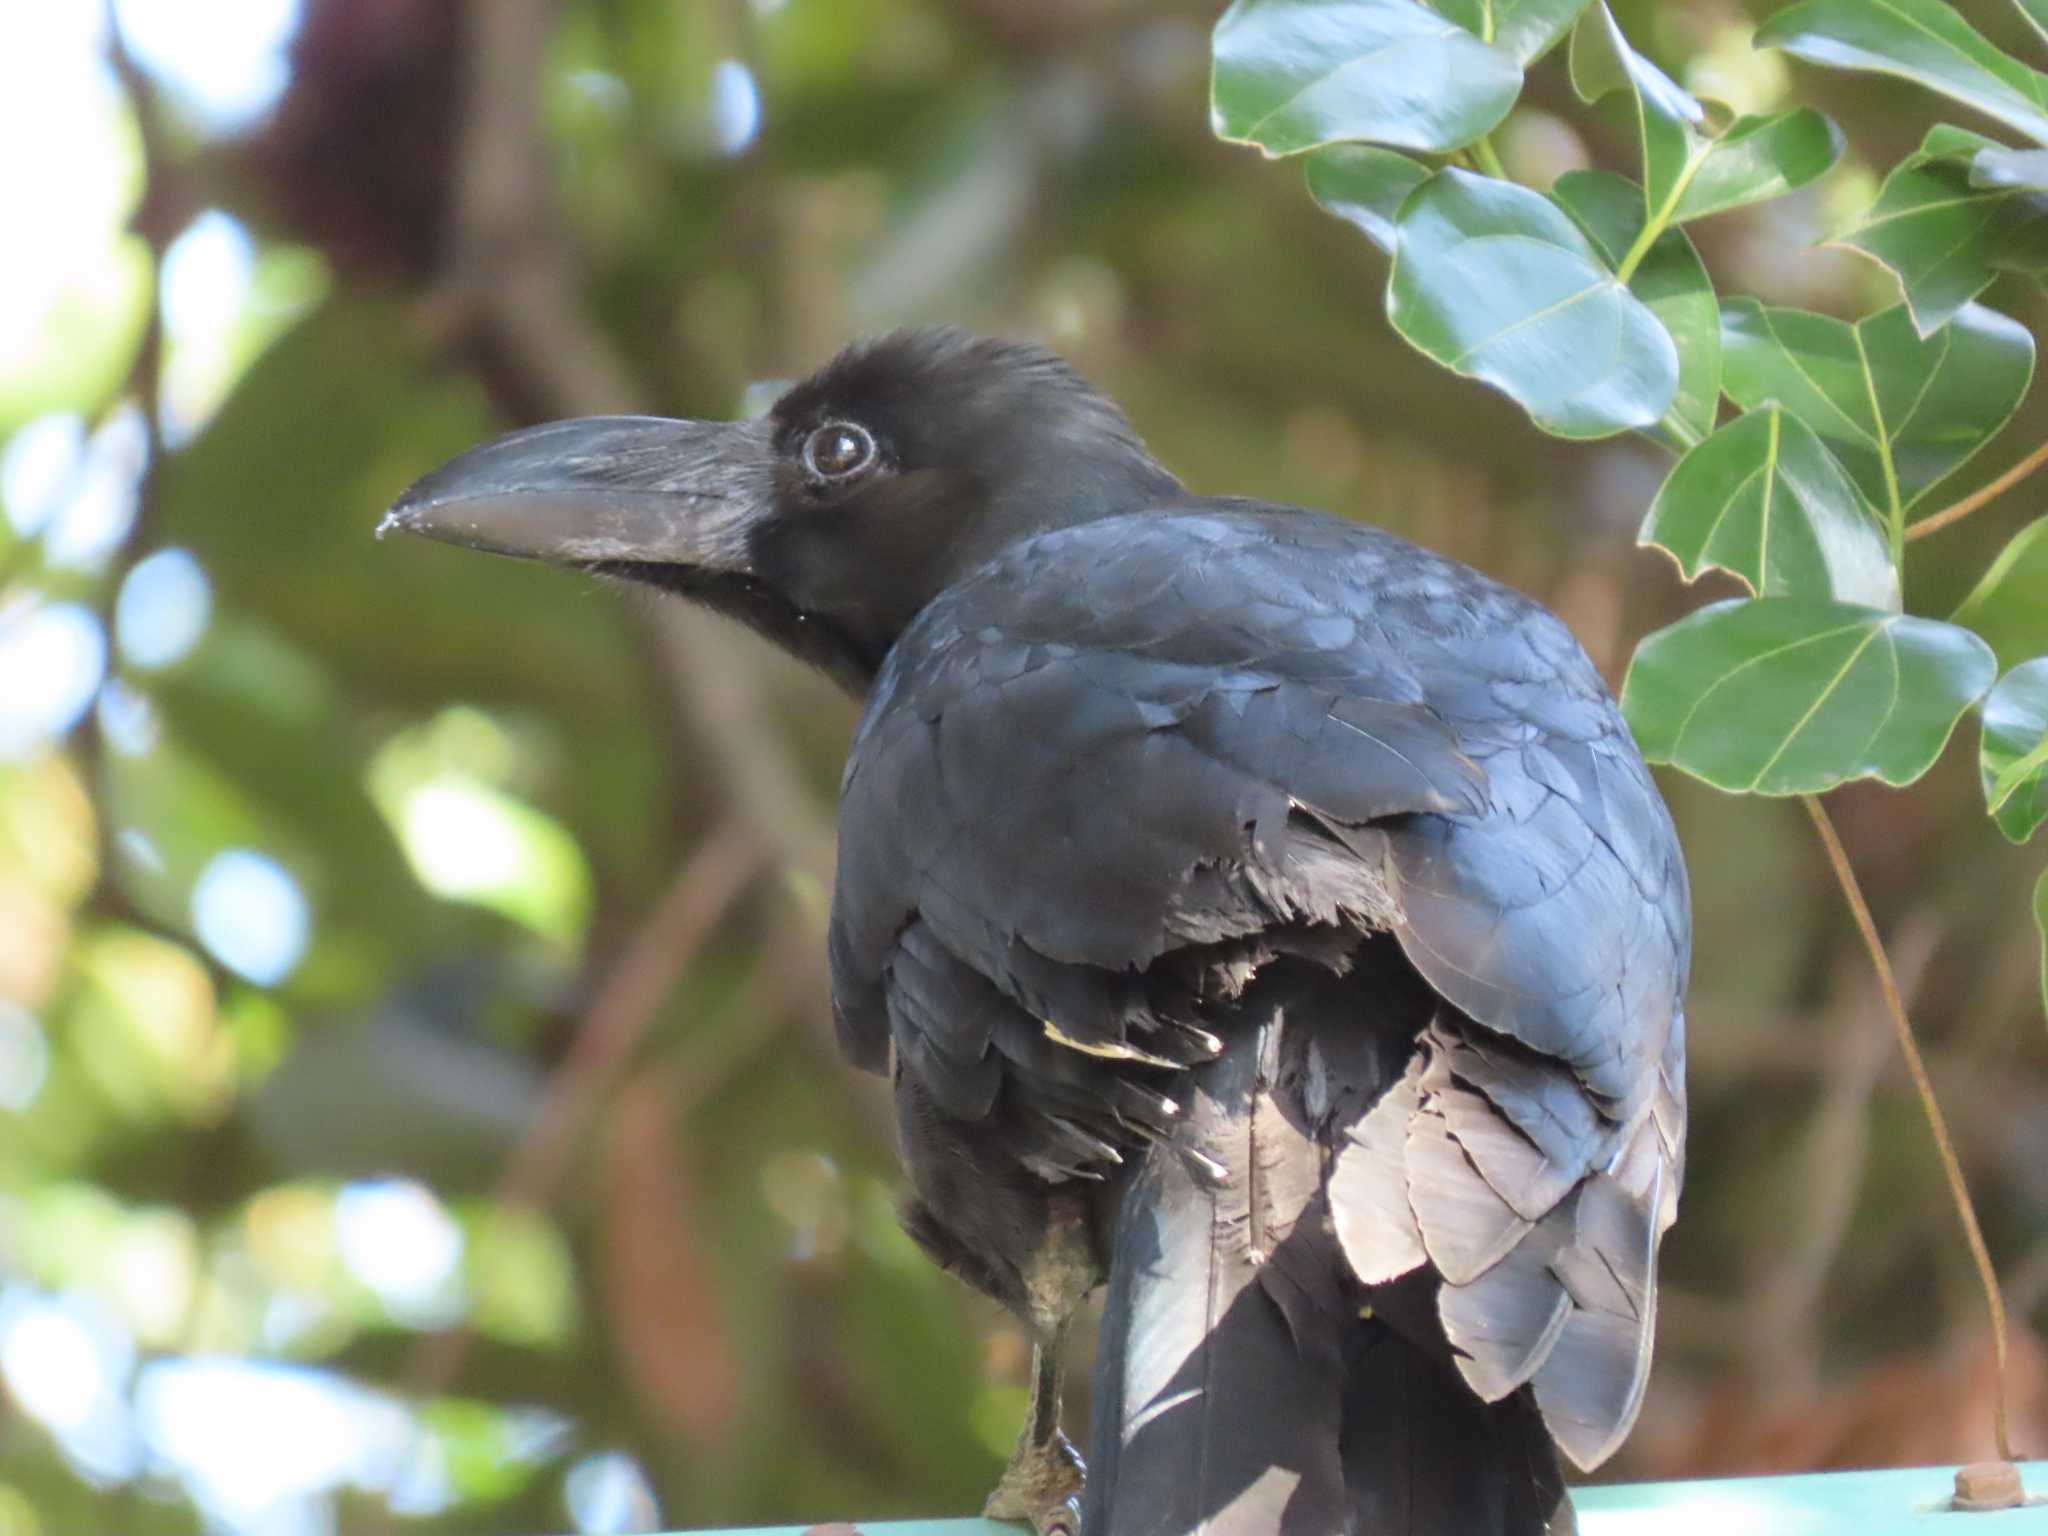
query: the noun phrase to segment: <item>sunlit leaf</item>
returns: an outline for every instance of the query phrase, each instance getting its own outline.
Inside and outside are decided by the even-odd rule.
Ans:
[[[1868,70],[1903,77],[1976,109],[2041,142],[2048,143],[2048,77],[2007,56],[1981,36],[1946,0],[1805,0],[1773,14],[1754,35],[1757,47],[1779,47],[1813,63],[1844,69]]]
[[[105,251],[74,271],[34,318],[34,329],[25,337],[12,338],[0,366],[0,435],[50,410],[99,411],[115,395],[130,372],[148,320],[154,292],[152,267],[147,244],[135,236],[116,237]]]
[[[4,239],[19,250],[5,266],[8,288],[0,297],[0,437],[44,412],[70,410],[97,414],[132,371],[155,295],[150,245],[139,234],[125,232],[148,179],[142,133],[133,106],[110,70],[99,64],[60,80],[47,73],[45,39],[60,36],[64,11],[12,9],[8,18],[47,17],[50,26],[10,29],[7,34],[4,130],[9,147],[0,175],[12,213]]]
[[[1570,49],[1570,73],[1574,88],[1582,100],[1594,103],[1616,90],[1628,90],[1633,101],[1644,168],[1644,190],[1648,211],[1667,219],[1698,158],[1705,153],[1705,113],[1700,103],[1630,46],[1603,0],[1586,10],[1573,30]]]
[[[1439,0],[1437,8],[1478,36],[1506,50],[1525,66],[1535,61],[1562,40],[1586,5],[1588,0]]]
[[[236,1078],[233,1043],[217,1023],[213,983],[204,966],[183,946],[135,931],[104,931],[77,952],[77,965],[90,984],[75,1000],[67,1024],[99,1086],[130,1116],[146,1121],[164,1112],[201,1124],[214,1123],[232,1100]]]
[[[1517,401],[1544,430],[1563,437],[1594,438],[1656,423],[1668,410],[1678,385],[1678,357],[1670,336],[1654,315],[1608,271],[1584,233],[1556,206],[1528,189],[1447,168],[1417,190],[1402,206],[1397,253],[1388,289],[1388,314],[1399,334],[1450,369],[1493,385]]]
[[[1898,277],[1918,330],[1924,337],[1946,323],[1991,282],[2000,266],[2025,262],[2033,251],[2037,262],[2048,261],[2048,193],[2030,192],[2022,184],[1999,180],[2001,160],[1988,173],[1983,166],[1988,156],[2004,153],[1991,140],[1951,125],[1931,128],[1919,149],[1891,171],[1870,208],[1838,240],[1889,267]]]
[[[1823,175],[1839,157],[1844,143],[1840,131],[1828,117],[1808,107],[1776,114],[1740,117],[1706,148],[1678,196],[1671,218],[1676,223],[1783,195]]]
[[[1334,142],[1356,140],[1426,151],[1449,151],[1473,140],[1503,120],[1521,88],[1521,71],[1514,56],[1413,0],[1236,0],[1218,21],[1213,37],[1212,124],[1217,135],[1230,142],[1251,144],[1276,157]]]
[[[1425,166],[1395,151],[1365,145],[1337,144],[1317,149],[1307,157],[1305,174],[1309,193],[1324,209],[1354,225],[1384,252],[1392,253],[1396,239],[1395,220],[1404,199],[1432,174]]]
[[[1721,391],[1721,345],[1719,311],[1711,280],[1688,236],[1681,230],[1668,227],[1640,258],[1627,286],[1668,331],[1678,354],[1678,384],[1669,408],[1655,428],[1656,434],[1681,454],[1713,430]],[[1601,170],[1577,170],[1558,177],[1551,197],[1577,220],[1611,268],[1618,264],[1640,232],[1645,218],[1641,190],[1623,177]]]
[[[1900,601],[1897,577],[1873,509],[1817,437],[1795,417],[1769,403],[1717,431],[1680,460],[1652,502],[1641,531],[1641,542],[1662,546],[1676,558],[1689,581],[1710,565],[1731,572],[1759,596],[1825,597],[1876,609],[1897,610]]]
[[[496,1501],[515,1493],[534,1477],[540,1468],[536,1458],[521,1454],[507,1411],[498,1405],[475,1400],[436,1398],[419,1408],[419,1430],[432,1446],[435,1460],[444,1470],[455,1491],[465,1500]]]
[[[2033,369],[2034,341],[2025,327],[1983,306],[1966,305],[1949,325],[1923,339],[1903,304],[1853,324],[1812,312],[1771,308],[1745,298],[1723,302],[1724,390],[1747,410],[1774,398],[1821,435],[1876,507],[1910,507],[1997,433],[2024,395]]]
[[[576,1286],[572,1256],[559,1230],[539,1212],[515,1205],[496,1204],[465,1214],[464,1284],[470,1300],[472,1325],[482,1334],[521,1346],[556,1347],[566,1343],[576,1323]]]
[[[1652,762],[1669,763],[1730,792],[1772,794],[1816,793],[1853,779],[1873,777],[1896,787],[1920,778],[1938,757],[1961,714],[1991,686],[1996,662],[1982,640],[1952,625],[1822,599],[1762,598],[1715,603],[1644,639],[1634,655],[1624,686],[1622,707],[1645,755]]]
[[[2027,658],[2048,653],[2048,517],[2031,523],[2009,542],[1950,619],[1973,630],[1990,644],[2003,667],[2012,668]]]
[[[1595,101],[1618,90],[1627,90],[1634,107],[1644,170],[1644,215],[1666,226],[1785,194],[1823,174],[1841,154],[1841,133],[1827,117],[1809,108],[1737,119],[1718,137],[1711,135],[1703,105],[1630,47],[1606,6],[1597,3],[1582,16],[1572,34],[1571,77],[1581,99]]]
[[[435,895],[492,909],[571,950],[580,942],[593,896],[587,863],[573,836],[553,818],[475,778],[448,771],[417,779],[403,771],[403,757],[386,753],[372,767],[370,783],[374,798],[387,817],[420,882]]]
[[[0,874],[18,876],[67,910],[85,896],[98,872],[100,854],[95,809],[80,774],[68,757],[53,752],[25,763],[0,765]]]
[[[53,1288],[86,1289],[97,1279],[107,1256],[116,1251],[132,1217],[130,1211],[105,1188],[81,1181],[53,1181],[33,1190],[10,1210],[9,1234],[14,1271],[39,1284]]]
[[[2023,662],[2005,674],[1984,700],[1980,767],[1987,808],[2002,831],[2013,842],[2025,842],[2048,815],[2048,655]]]

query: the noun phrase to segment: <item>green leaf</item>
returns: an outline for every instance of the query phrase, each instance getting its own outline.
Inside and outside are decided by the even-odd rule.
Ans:
[[[2025,658],[2048,653],[2048,517],[2031,524],[2012,539],[1951,617],[1951,622],[1971,628],[1991,645],[2003,667],[2012,668]]]
[[[1775,398],[1825,439],[1864,492],[1882,510],[1910,508],[1928,490],[1966,461],[2003,426],[2024,394],[2033,369],[2033,340],[2026,329],[2003,315],[1974,304],[1964,306],[1949,325],[1923,339],[1903,304],[1851,324],[1818,313],[1765,307],[1745,297],[1723,305],[1724,390],[1746,410]]]
[[[2002,832],[2014,843],[2024,843],[2048,816],[2048,655],[2021,663],[2006,673],[1985,699],[1983,707],[1980,772],[1988,809]]]
[[[1707,117],[1701,104],[1630,47],[1605,4],[1596,4],[1581,17],[1572,34],[1570,65],[1573,86],[1582,99],[1592,103],[1618,90],[1628,90],[1634,105],[1643,160],[1645,217],[1663,227],[1780,195],[1823,174],[1839,156],[1843,144],[1838,128],[1822,114],[1807,107],[1775,115],[1739,117],[1719,138],[1706,135]]]
[[[1484,134],[1504,119],[1521,88],[1521,72],[1515,58],[1413,0],[1235,0],[1214,27],[1211,114],[1214,132],[1225,141],[1255,145],[1272,157],[1288,155],[1333,142],[1355,140],[1446,153]]]
[[[1684,456],[1653,500],[1639,539],[1671,552],[1690,581],[1710,565],[1730,572],[1758,595],[1820,597],[1895,612],[1900,605],[1899,583],[1873,509],[1817,437],[1800,421],[1772,402],[1726,425]]]
[[[1838,237],[1838,241],[1871,257],[1896,273],[1918,331],[1923,337],[1939,329],[1989,284],[2001,264],[2025,260],[2029,251],[2048,247],[2048,198],[1993,180],[2007,169],[2002,160],[1983,171],[1981,164],[1989,156],[2016,156],[1982,136],[1952,126],[1936,125],[1916,152],[1893,169],[1860,221]]]
[[[1674,342],[1679,362],[1679,382],[1670,406],[1654,430],[1656,435],[1681,454],[1713,431],[1721,389],[1721,348],[1719,308],[1709,276],[1689,238],[1679,229],[1666,229],[1640,258],[1627,287],[1657,317]],[[1642,192],[1634,183],[1609,171],[1570,171],[1556,179],[1551,196],[1577,221],[1611,268],[1617,265],[1641,232],[1644,220]]]
[[[1731,793],[1817,793],[1855,778],[1874,777],[1897,788],[1922,776],[1937,758],[1962,712],[1989,688],[1997,670],[1990,650],[1975,635],[1951,625],[1817,598],[1734,599],[1709,606],[1646,638],[1636,650],[1624,686],[1622,708],[1647,759],[1669,763]]]
[[[2048,41],[2048,0],[2015,0],[2015,3],[2036,32],[2040,34],[2044,41]]]
[[[1705,124],[1705,113],[1700,103],[1630,47],[1603,0],[1587,9],[1573,30],[1569,53],[1570,74],[1575,91],[1586,103],[1596,102],[1616,90],[1629,90],[1634,104],[1643,159],[1646,208],[1665,221],[1706,145],[1696,128]]]
[[[1538,193],[1513,185],[1449,168],[1436,174],[1405,201],[1398,222],[1399,239],[1388,289],[1387,310],[1396,330],[1419,349],[1460,374],[1487,382],[1515,399],[1544,430],[1560,436],[1591,439],[1657,423],[1669,407],[1679,382],[1677,351],[1661,323],[1603,266],[1593,246],[1566,215]]]
[[[2005,55],[1980,35],[1944,0],[1805,0],[1771,16],[1755,33],[1754,46],[1781,48],[1809,62],[1837,68],[1874,71],[1903,77],[1973,108],[2041,142],[2048,143],[2048,77]]]
[[[1309,193],[1322,208],[1354,225],[1384,252],[1391,254],[1395,244],[1395,220],[1404,199],[1432,173],[1425,166],[1395,151],[1361,145],[1339,144],[1316,149],[1307,157],[1305,175]]]
[[[1844,144],[1839,128],[1823,114],[1809,107],[1768,116],[1745,116],[1737,119],[1720,137],[1712,141],[1681,190],[1671,216],[1672,222],[1685,221],[1783,195],[1823,175],[1837,160]]]
[[[1436,8],[1479,37],[1507,51],[1524,67],[1543,56],[1563,38],[1586,5],[1588,0],[1440,0]]]

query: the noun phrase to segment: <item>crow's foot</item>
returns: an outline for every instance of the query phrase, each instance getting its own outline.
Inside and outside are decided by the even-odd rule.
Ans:
[[[1083,1461],[1065,1436],[1054,1429],[1049,1440],[1034,1442],[1028,1434],[1019,1440],[1002,1477],[985,1504],[984,1513],[989,1519],[1029,1521],[1038,1536],[1078,1536],[1080,1525],[1080,1499],[1084,1475]]]

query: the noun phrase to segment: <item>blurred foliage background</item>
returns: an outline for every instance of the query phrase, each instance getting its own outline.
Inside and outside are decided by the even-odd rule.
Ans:
[[[615,408],[729,416],[863,332],[935,317],[1041,337],[1077,359],[1196,488],[1296,499],[1391,527],[1528,589],[1561,610],[1615,682],[1631,641],[1696,600],[1631,537],[1661,468],[1647,445],[1545,440],[1510,405],[1406,352],[1380,318],[1381,259],[1280,172],[1210,138],[1204,0],[49,0],[0,7],[0,1533],[609,1531],[975,1508],[1016,1430],[1026,1347],[1003,1317],[930,1268],[898,1231],[886,1104],[833,1053],[821,962],[835,776],[854,706],[743,635],[569,575],[370,538],[380,509],[416,472],[515,422]],[[1989,1451],[1989,1362],[1966,1256],[1852,928],[1796,805],[1737,801],[1667,780],[1696,883],[1692,1156],[1649,1408],[1612,1475],[1630,1477],[1966,1459]],[[1845,790],[1833,804],[1900,964],[2020,1322],[2015,1437],[2048,1449],[2048,1056],[2023,897],[2034,872],[1982,816],[1968,752],[1906,795]],[[1814,189],[1695,231],[1723,286],[1849,315],[1892,301],[1888,277],[1825,240],[1937,113],[1896,81],[1800,73],[1747,45],[1762,4],[1619,4],[1629,35],[1690,87],[1754,111],[1798,94],[1844,122],[1852,152]],[[1626,158],[1626,125],[1580,112],[1552,59],[1498,141],[1523,180]],[[1909,605],[1942,614],[2048,492],[2035,481],[1941,538]],[[1968,479],[1988,480],[2048,431],[2041,388]],[[2043,330],[2041,295],[2008,280],[1986,298]],[[1994,39],[2027,49],[2015,10],[1964,7]]]

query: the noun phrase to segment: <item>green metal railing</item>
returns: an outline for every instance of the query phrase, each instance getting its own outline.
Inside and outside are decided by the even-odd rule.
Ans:
[[[2031,1501],[2021,1508],[1967,1514],[1952,1508],[1954,1468],[1922,1468],[1772,1477],[1586,1486],[1573,1490],[1581,1536],[2048,1536],[2048,1462],[2033,1462],[2020,1469]],[[863,1536],[1017,1536],[1022,1527],[979,1519],[858,1522]],[[801,1536],[815,1525],[755,1529],[744,1536]],[[708,1536],[736,1536],[740,1533],[704,1533]]]

